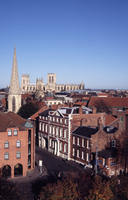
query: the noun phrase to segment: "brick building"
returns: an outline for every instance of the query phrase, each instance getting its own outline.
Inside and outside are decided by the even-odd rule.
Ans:
[[[34,169],[35,165],[35,146],[34,129],[32,123],[22,118],[16,114],[11,112],[7,113],[0,113],[0,163],[0,167],[2,176],[13,177],[20,175],[26,176],[28,171]]]

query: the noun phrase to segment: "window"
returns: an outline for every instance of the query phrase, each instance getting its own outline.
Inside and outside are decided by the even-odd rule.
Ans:
[[[60,142],[60,151],[62,151],[62,142]]]
[[[41,132],[41,121],[39,125],[39,129]]]
[[[61,124],[63,121],[61,117],[60,122]]]
[[[66,154],[67,150],[67,144],[64,144],[64,151]]]
[[[56,136],[58,136],[59,129],[60,128],[56,127]]]
[[[51,134],[52,127],[50,125],[49,128],[49,134]]]
[[[17,136],[18,132],[18,130],[16,129],[14,129],[14,136]]]
[[[20,140],[17,140],[16,145],[17,148],[20,148],[21,144]]]
[[[47,129],[48,125],[46,123],[45,130],[46,134],[47,133]]]
[[[83,138],[82,141],[82,147],[85,147],[85,143]]]
[[[44,129],[45,125],[43,122],[42,126],[42,130],[44,133]]]
[[[111,145],[112,147],[116,147],[116,140],[112,140]]]
[[[77,150],[77,156],[79,159],[79,150]]]
[[[62,137],[62,134],[63,130],[64,129],[60,128],[60,137]]]
[[[77,138],[77,145],[80,145],[79,140],[79,138]]]
[[[55,117],[53,117],[53,121],[55,121]]]
[[[86,153],[86,161],[89,161],[89,153]]]
[[[7,140],[4,144],[4,148],[9,148],[9,142]]]
[[[50,139],[50,143],[49,145],[51,148],[52,144],[52,139]]]
[[[8,130],[8,136],[11,136],[12,134],[12,130]]]
[[[55,135],[55,127],[53,125],[53,135]]]
[[[9,153],[7,151],[4,155],[4,159],[7,160],[9,159]]]
[[[75,149],[73,147],[73,156],[75,156]]]
[[[87,149],[89,149],[89,140],[86,141]]]
[[[16,152],[16,157],[17,159],[21,158],[21,153],[20,152]]]
[[[73,144],[75,144],[75,136],[73,136]]]
[[[82,150],[82,158],[84,161],[84,152]]]
[[[65,128],[64,133],[64,138],[68,137],[67,136],[67,130]]]

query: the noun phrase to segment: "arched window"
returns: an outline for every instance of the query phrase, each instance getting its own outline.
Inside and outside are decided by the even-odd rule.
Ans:
[[[16,106],[15,98],[13,95],[12,102],[12,112],[15,112],[16,107],[15,104]]]

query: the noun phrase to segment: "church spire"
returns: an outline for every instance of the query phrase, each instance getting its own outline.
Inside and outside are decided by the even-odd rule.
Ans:
[[[12,68],[12,72],[10,85],[8,99],[8,111],[11,111],[17,113],[19,109],[21,106],[21,91],[19,83],[18,72],[17,62],[16,57],[16,49],[14,49],[13,63]]]
[[[14,94],[12,95],[17,94],[21,94],[20,85],[19,85],[18,70],[16,56],[16,48],[14,48],[14,54],[13,59],[12,72],[10,85],[9,94]]]

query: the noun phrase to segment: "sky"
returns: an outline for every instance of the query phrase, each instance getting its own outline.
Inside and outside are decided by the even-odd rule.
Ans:
[[[81,83],[83,80],[85,84],[85,88],[98,89],[128,89],[128,0],[0,0],[0,88],[8,86],[10,82],[14,49],[16,47],[19,76],[20,81],[22,74],[29,74],[31,82],[35,83],[37,78],[43,78],[44,82],[47,83],[47,73],[56,73],[57,79],[57,83]]]

